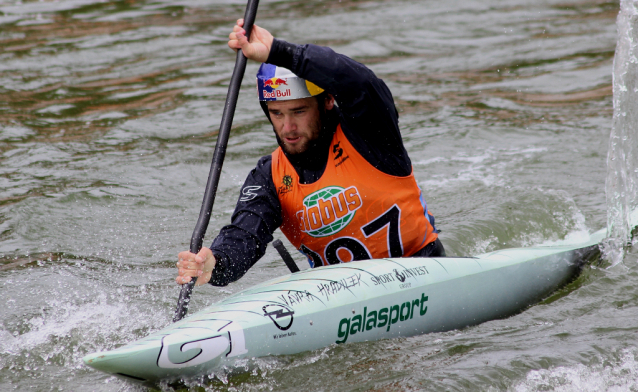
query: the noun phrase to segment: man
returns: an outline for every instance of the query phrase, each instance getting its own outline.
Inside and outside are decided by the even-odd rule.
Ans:
[[[229,48],[243,51],[245,57],[263,63],[257,76],[258,91],[262,108],[272,124],[280,147],[271,155],[262,157],[246,179],[230,225],[222,229],[210,248],[204,248],[196,255],[187,251],[179,253],[177,284],[183,284],[198,276],[197,284],[225,285],[240,278],[264,253],[274,231],[279,227],[293,245],[307,257],[312,267],[373,258],[421,256],[425,257],[444,256],[445,252],[434,227],[434,221],[413,176],[411,162],[404,147],[398,125],[398,116],[391,93],[385,84],[366,67],[328,48],[311,45],[298,46],[276,39],[266,30],[254,25],[249,43],[240,18],[229,36]]]

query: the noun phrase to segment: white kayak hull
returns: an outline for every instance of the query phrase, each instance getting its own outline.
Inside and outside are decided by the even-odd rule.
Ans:
[[[222,365],[231,366],[236,359],[297,353],[336,344],[367,341],[453,330],[512,315],[539,301],[577,276],[585,260],[598,250],[598,244],[606,235],[603,229],[580,244],[500,250],[470,258],[407,258],[361,261],[307,270],[268,281],[232,296],[140,340],[111,351],[87,355],[83,361],[91,367],[129,379],[150,382],[212,373]]]

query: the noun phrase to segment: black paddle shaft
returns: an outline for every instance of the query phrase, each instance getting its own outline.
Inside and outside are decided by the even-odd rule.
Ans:
[[[273,241],[273,245],[280,255],[291,273],[295,273],[300,271],[294,260],[290,254],[286,249],[281,240],[277,239],[277,240]]]
[[[245,71],[247,60],[242,51],[238,50],[235,64],[228,91],[220,127],[209,174],[203,201],[198,220],[191,238],[190,247],[190,252],[196,254],[201,250],[203,241],[209,222],[225,156],[230,132],[236,107],[241,84]],[[192,292],[196,279],[194,277],[190,282],[182,285],[173,322],[181,320],[187,313]],[[257,11],[259,0],[249,0],[246,8],[243,27],[246,32],[246,37],[249,38]]]

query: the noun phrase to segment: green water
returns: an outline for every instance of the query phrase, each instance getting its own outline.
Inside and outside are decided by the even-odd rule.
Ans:
[[[199,210],[235,56],[226,46],[226,36],[246,5],[238,1],[134,1],[62,0],[0,2],[0,292],[4,305],[0,317],[0,390],[71,391],[135,391],[141,388],[90,369],[80,361],[87,353],[115,348],[171,323],[179,289],[174,283],[176,254],[187,249]],[[261,1],[257,22],[280,38],[294,42],[327,45],[368,65],[387,82],[395,97],[405,144],[449,255],[468,255],[509,247],[542,244],[598,230],[607,224],[605,191],[606,159],[612,115],[612,64],[616,42],[617,3],[596,1]],[[578,280],[548,300],[516,316],[457,331],[408,338],[330,347],[297,355],[258,359],[249,370],[220,375],[199,385],[163,386],[163,390],[450,390],[515,391],[638,390],[638,266],[638,253],[630,249],[624,263],[609,269],[590,267]],[[259,158],[277,147],[273,133],[258,104],[253,80],[258,64],[249,63],[206,243],[210,243],[220,227],[228,222],[245,176]],[[288,270],[273,249],[241,280],[225,288],[201,287],[193,295],[192,311]],[[295,254],[299,266],[308,264]]]

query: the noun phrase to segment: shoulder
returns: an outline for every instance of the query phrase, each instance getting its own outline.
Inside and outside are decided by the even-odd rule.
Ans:
[[[271,155],[267,155],[260,158],[256,165],[255,170],[263,170],[265,169],[269,171],[271,170],[272,162],[272,153]]]
[[[366,161],[379,170],[387,174],[400,177],[404,177],[412,174],[412,164],[406,149],[403,143],[401,135],[397,128],[390,127],[386,129],[372,125],[364,128],[353,127],[342,121],[341,126],[343,134],[353,147]]]
[[[272,195],[276,195],[275,188],[272,176],[272,172],[271,168],[272,164],[272,157],[269,155],[259,159],[256,165],[247,176],[243,186],[240,191],[239,203],[243,205],[257,203],[265,197],[269,199]]]
[[[260,158],[257,163],[255,167],[251,170],[248,176],[246,181],[246,185],[262,185],[267,187],[271,187],[273,183],[272,176],[272,155],[268,155]]]

